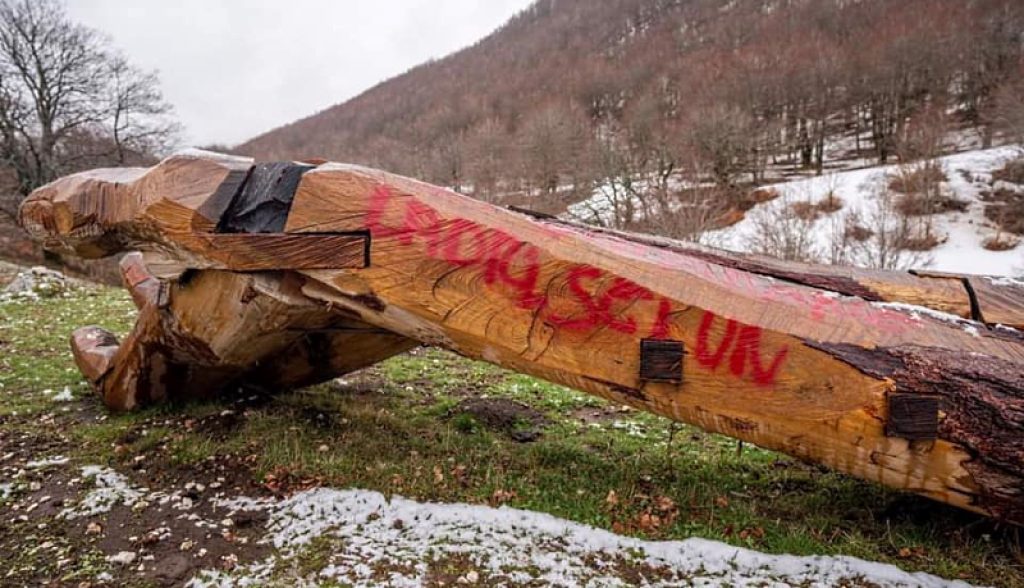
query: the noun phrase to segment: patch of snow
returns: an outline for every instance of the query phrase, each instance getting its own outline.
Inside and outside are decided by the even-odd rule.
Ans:
[[[48,467],[59,465],[64,465],[69,462],[69,458],[62,456],[56,456],[32,461],[25,464],[25,467],[31,469],[44,469]]]
[[[87,479],[94,479],[95,486],[77,506],[62,510],[59,517],[69,519],[93,516],[100,513],[109,512],[115,505],[122,504],[130,507],[143,497],[144,492],[132,487],[127,478],[110,468],[99,466],[84,466],[82,470],[82,476]]]
[[[983,247],[984,240],[996,234],[984,216],[984,204],[980,198],[981,192],[987,189],[992,172],[1002,167],[1008,161],[1021,155],[1021,146],[1011,145],[995,148],[963,152],[937,159],[947,178],[946,186],[953,197],[968,203],[967,211],[939,214],[934,217],[935,233],[949,238],[927,254],[932,258],[931,268],[943,272],[1005,276],[1017,274],[1024,265],[1024,250],[990,251]],[[899,170],[899,165],[889,165],[835,173],[765,186],[761,188],[777,190],[781,198],[758,205],[754,210],[783,206],[800,200],[821,201],[831,192],[844,202],[843,208],[832,215],[824,215],[813,224],[813,237],[820,250],[827,250],[834,224],[841,221],[851,212],[858,212],[865,219],[879,206],[877,194]],[[721,247],[737,251],[745,251],[757,228],[753,214],[748,213],[745,219],[733,226],[714,232]]]
[[[980,337],[980,331],[989,329],[984,324],[930,308],[906,303],[890,302],[871,302],[872,306],[879,308],[898,311],[908,314],[915,320],[920,320],[922,315],[933,319],[958,326],[964,331],[974,337]]]
[[[52,400],[58,402],[69,402],[75,400],[69,386],[65,386],[63,390],[53,396]]]
[[[907,573],[894,566],[849,557],[772,555],[702,539],[657,542],[624,537],[607,531],[531,511],[464,504],[423,503],[369,491],[319,488],[300,493],[279,502],[241,498],[220,502],[220,506],[241,510],[264,510],[270,512],[265,541],[282,550],[284,558],[317,537],[335,537],[339,539],[327,566],[319,571],[319,577],[354,586],[421,586],[428,574],[428,562],[453,557],[468,560],[481,578],[512,584],[623,586],[633,583],[615,573],[620,565],[658,570],[640,581],[649,586],[708,585],[833,586],[855,581],[889,587],[963,587],[969,585],[921,573]],[[230,572],[205,571],[188,583],[191,587],[256,586],[273,572],[274,558]]]
[[[0,486],[0,500],[5,500],[9,497],[12,496],[16,488],[15,483],[2,483]]]
[[[134,562],[137,556],[135,552],[129,551],[121,551],[114,555],[106,557],[107,561],[122,565],[128,565]]]
[[[988,281],[994,286],[1001,287],[1005,287],[1024,288],[1024,279],[1016,279],[1009,277],[987,277]]]
[[[872,302],[872,306],[879,308],[901,311],[911,314],[916,319],[920,319],[921,314],[940,321],[958,325],[974,323],[973,322],[958,316],[929,308],[908,303],[892,302]]]

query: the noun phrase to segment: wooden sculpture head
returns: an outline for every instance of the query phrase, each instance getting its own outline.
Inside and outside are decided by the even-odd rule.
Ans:
[[[131,196],[115,189],[118,179],[132,182],[147,171],[141,168],[101,169],[84,172],[61,178],[34,191],[20,206],[20,221],[32,237],[49,249],[89,258],[104,257],[122,249],[117,229],[118,223],[109,212],[119,208],[117,200],[126,200]]]
[[[152,168],[120,168],[98,169],[66,176],[35,190],[20,206],[20,220],[25,229],[48,249],[90,258],[104,257],[127,250],[159,248],[164,233],[194,232],[212,229],[253,166],[253,160],[191,149],[171,157]]]

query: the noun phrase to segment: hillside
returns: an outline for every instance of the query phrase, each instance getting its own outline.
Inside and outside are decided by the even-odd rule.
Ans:
[[[1020,30],[1024,29],[1024,6],[1011,0],[860,0],[761,0],[755,3],[720,0],[540,0],[483,40],[446,58],[421,65],[346,102],[250,140],[235,150],[264,159],[315,157],[373,165],[492,199],[515,195],[542,196],[530,204],[542,208],[564,199],[579,199],[606,179],[645,175],[661,178],[652,189],[668,189],[670,178],[712,179],[731,198],[739,185],[762,180],[768,165],[787,165],[794,170],[823,171],[836,158],[863,157],[884,163],[933,151],[929,137],[949,128],[975,130],[983,147],[999,137],[994,123],[1014,119],[1005,111],[1019,109],[1021,58]],[[840,153],[828,146],[844,144]]]
[[[908,197],[890,188],[896,180],[915,170],[915,166],[893,165],[834,170],[824,174],[765,184],[760,190],[773,198],[754,206],[734,225],[706,231],[699,239],[702,243],[734,251],[760,253],[803,261],[905,269],[927,269],[945,272],[1013,276],[1024,275],[1024,248],[1020,248],[1020,235],[1001,227],[992,211],[1008,198],[1022,199],[1024,183],[1009,181],[999,172],[1024,154],[1019,144],[994,148],[969,150],[934,159],[934,167],[941,175],[937,190],[955,206],[929,215],[903,215],[899,209],[900,199]],[[615,225],[616,202],[610,186],[602,185],[588,198],[569,206],[566,217],[595,225]],[[892,237],[903,224],[912,235],[927,226],[935,237],[929,248],[917,251],[893,247],[887,252],[882,238]],[[850,237],[852,227],[859,227],[864,237],[860,242]],[[878,259],[888,253],[890,260]],[[794,214],[804,209],[810,214]]]
[[[945,177],[943,188],[954,200],[962,203],[964,208],[936,214],[933,220],[934,231],[939,241],[934,248],[919,252],[904,252],[905,266],[947,272],[1011,276],[1024,275],[1024,250],[1018,246],[1020,239],[1002,232],[985,214],[987,193],[992,191],[993,173],[1021,154],[1019,147],[1011,146],[984,150],[974,150],[939,158],[937,162]],[[886,203],[879,195],[884,187],[900,174],[899,166],[884,166],[844,172],[768,186],[780,193],[780,198],[755,208],[742,222],[714,234],[721,246],[734,250],[757,250],[762,224],[776,218],[782,207],[802,201],[819,203],[832,196],[842,203],[840,210],[830,214],[823,214],[805,223],[810,240],[809,246],[821,261],[842,261],[830,259],[834,233],[847,227],[852,214],[866,220],[877,219]],[[1002,250],[991,250],[984,245],[991,240],[1000,237],[1008,241]],[[1024,186],[1003,183],[1019,192]]]

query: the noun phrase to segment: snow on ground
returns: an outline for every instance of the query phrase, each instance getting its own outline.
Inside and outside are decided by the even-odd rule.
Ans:
[[[983,249],[982,242],[996,233],[983,216],[984,204],[979,198],[979,193],[987,188],[993,172],[1021,153],[1019,146],[1006,146],[990,149],[964,152],[939,159],[947,177],[949,190],[957,198],[969,202],[966,212],[937,214],[935,226],[939,235],[948,235],[948,240],[926,254],[933,259],[928,269],[941,271],[996,275],[1014,275],[1024,272],[1024,247],[1000,252]],[[831,190],[844,202],[844,208],[833,215],[825,215],[814,224],[814,237],[820,248],[826,248],[832,233],[832,223],[853,211],[859,211],[866,218],[877,204],[876,194],[899,169],[898,164],[838,173],[767,186],[778,191],[781,198],[761,205],[748,213],[746,219],[735,225],[717,232],[720,239],[715,242],[727,249],[742,251],[746,249],[750,238],[756,229],[755,219],[759,209],[784,206],[800,200],[821,201]]]
[[[69,386],[65,386],[62,391],[55,394],[52,398],[53,401],[58,402],[69,402],[74,400],[74,397]]]
[[[468,561],[472,568],[463,572],[457,584],[496,581],[502,585],[528,583],[563,586],[688,585],[711,586],[837,586],[849,581],[882,586],[948,587],[969,585],[919,573],[906,573],[893,566],[844,557],[771,555],[703,539],[657,542],[629,538],[538,512],[475,505],[422,503],[398,497],[389,500],[377,491],[318,489],[302,492],[279,502],[241,498],[221,503],[237,511],[263,510],[269,514],[267,542],[281,550],[278,557],[286,557],[319,536],[336,538],[326,566],[319,571],[319,580],[358,586],[423,586],[430,561]],[[230,573],[206,571],[188,585],[195,587],[258,586],[272,574],[274,558]]]
[[[60,513],[61,518],[72,519],[82,517],[87,517],[110,511],[113,506],[120,504],[132,507],[145,493],[131,486],[127,478],[110,468],[99,466],[86,466],[81,469],[83,478],[94,481],[95,486],[80,503],[72,508],[67,508]]]
[[[53,457],[30,461],[25,464],[25,467],[31,469],[44,469],[53,466],[68,464],[69,458],[62,456],[55,456]]]

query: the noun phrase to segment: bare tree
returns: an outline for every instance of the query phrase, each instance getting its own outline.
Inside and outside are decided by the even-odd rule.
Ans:
[[[850,265],[888,270],[903,270],[930,265],[933,259],[925,252],[908,250],[906,246],[914,237],[914,230],[907,216],[900,211],[893,194],[883,184],[876,195],[877,203],[865,216],[855,211],[848,214],[846,220],[846,229],[843,234],[848,241],[850,249],[847,259]]]
[[[1024,76],[1024,62],[1022,62],[1016,73],[1010,76],[1006,82],[996,93],[994,102],[993,115],[995,126],[1005,134],[1013,142],[1024,142]]]
[[[795,200],[789,194],[785,194],[777,200],[763,207],[759,207],[752,212],[753,233],[748,235],[746,246],[750,251],[790,261],[815,262],[821,258],[821,253],[815,239],[814,227],[817,220],[816,216],[801,213],[801,203],[810,207],[810,199]]]
[[[122,55],[113,55],[108,64],[109,77],[107,110],[104,125],[109,127],[109,134],[114,146],[115,161],[120,165],[131,163],[132,159],[144,154],[158,153],[167,150],[177,135],[180,126],[169,117],[173,108],[164,100],[159,87],[159,80],[155,72],[145,72],[133,67]]]
[[[509,135],[499,119],[488,119],[471,130],[466,140],[469,157],[469,173],[473,188],[473,196],[491,202],[496,200],[502,180],[508,176],[507,162]]]
[[[155,75],[140,72],[110,49],[108,40],[96,31],[72,22],[57,0],[0,0],[0,162],[12,169],[17,180],[17,193],[6,194],[0,210],[12,216],[21,196],[60,175],[97,164],[122,164],[162,146],[173,136],[176,126],[167,119],[169,109],[159,92]]]
[[[589,122],[584,113],[576,107],[556,103],[543,108],[527,119],[519,130],[521,164],[532,193],[544,198],[554,199],[561,186],[569,188],[574,192],[586,193],[589,189],[589,176],[588,153],[591,137]]]
[[[707,162],[716,183],[723,189],[735,188],[738,174],[748,169],[753,150],[754,132],[754,121],[748,113],[737,107],[717,104],[696,110],[692,115],[690,123],[691,140],[698,155]]]

